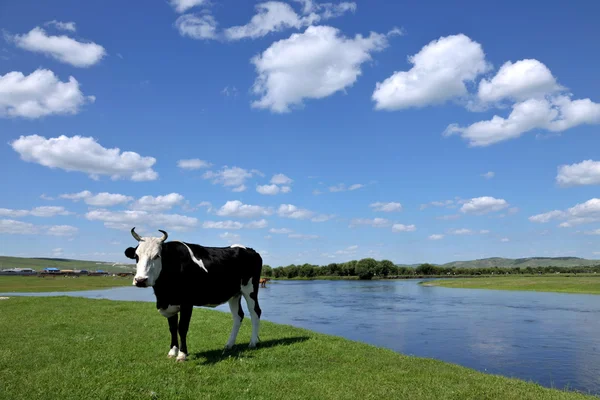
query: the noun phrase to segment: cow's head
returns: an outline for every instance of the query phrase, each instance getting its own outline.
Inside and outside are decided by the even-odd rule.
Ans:
[[[163,242],[167,239],[168,235],[165,231],[159,230],[164,235],[160,238],[150,237],[140,237],[135,231],[135,226],[131,231],[132,236],[140,243],[136,248],[130,247],[125,250],[125,255],[129,258],[136,260],[136,273],[133,280],[133,285],[140,287],[146,287],[154,285],[162,269],[162,264],[161,255]]]

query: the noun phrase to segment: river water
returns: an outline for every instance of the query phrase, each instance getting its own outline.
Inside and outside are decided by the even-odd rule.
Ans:
[[[271,281],[266,288],[260,288],[259,300],[263,313],[262,319],[291,325],[384,347],[409,355],[433,358],[457,364],[485,372],[533,381],[548,387],[567,388],[600,395],[600,296],[590,295],[442,288],[418,285],[419,280],[396,281]],[[132,287],[79,292],[49,293],[6,293],[1,295],[53,296],[57,295],[137,301],[154,301],[152,290]],[[228,312],[228,305],[224,304],[215,309]]]

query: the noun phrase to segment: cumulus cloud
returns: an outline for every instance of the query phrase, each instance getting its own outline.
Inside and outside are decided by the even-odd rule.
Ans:
[[[563,211],[561,210],[555,210],[541,214],[536,215],[529,217],[529,221],[537,223],[547,223],[553,220],[560,220],[565,221],[559,224],[559,227],[567,228],[583,224],[594,223],[600,221],[600,198],[593,198],[585,202],[577,204],[574,206]]]
[[[442,234],[433,234],[428,237],[430,241],[431,240],[440,240],[444,238],[444,235]]]
[[[293,232],[291,229],[285,228],[272,228],[268,231],[271,233],[276,234],[289,234]]]
[[[19,117],[33,119],[51,115],[77,114],[82,106],[95,101],[95,96],[84,96],[79,87],[79,82],[71,75],[66,83],[62,81],[51,71],[46,69],[38,69],[26,76],[21,72],[13,71],[0,76],[0,117]]]
[[[170,0],[169,2],[176,12],[181,13],[185,12],[190,9],[194,7],[201,6],[207,3],[209,1],[205,0]]]
[[[320,214],[313,217],[312,216],[311,221],[314,222],[325,222],[335,218],[335,214]]]
[[[43,54],[56,60],[73,66],[86,68],[97,64],[106,54],[104,47],[92,42],[80,42],[65,35],[55,36],[48,35],[45,30],[39,27],[35,27],[28,34],[9,36],[9,40],[22,49]]]
[[[517,101],[539,96],[565,89],[559,85],[549,69],[542,63],[534,59],[525,59],[513,63],[509,61],[503,64],[495,76],[491,79],[482,79],[479,84],[478,96],[481,101],[488,102],[497,102],[504,99],[511,99]]]
[[[168,210],[172,208],[177,205],[181,205],[184,200],[184,196],[180,194],[176,193],[171,193],[166,195],[154,196],[147,195],[142,197],[132,204],[131,208],[135,210],[152,211],[163,211]]]
[[[225,221],[205,221],[203,224],[203,228],[208,229],[221,229],[228,230],[251,229],[263,229],[267,227],[269,223],[264,219],[259,220],[251,221],[247,223],[243,223],[236,221],[229,220]]]
[[[277,174],[272,177],[270,182],[273,184],[280,185],[290,185],[293,181],[292,179],[283,174],[279,173],[280,174]]]
[[[554,132],[561,132],[574,127],[585,124],[600,124],[600,104],[593,102],[589,99],[572,100],[569,96],[554,96],[547,98],[533,98],[513,104],[511,114],[506,119],[495,114],[491,120],[477,122],[466,127],[462,127],[457,124],[450,124],[444,132],[444,136],[459,134],[463,139],[467,140],[470,147],[482,147],[519,137],[525,133],[535,129],[542,129]]]
[[[329,187],[329,192],[334,192],[353,191],[364,187],[364,185],[362,184],[353,184],[347,187],[345,184],[342,183],[340,184]]]
[[[78,232],[78,228],[72,226],[64,225],[46,226],[36,225],[20,221],[8,219],[0,219],[0,233],[4,234],[37,235],[41,234],[55,236],[70,236],[74,235]]]
[[[380,228],[387,227],[391,225],[391,223],[389,220],[382,218],[367,219],[363,218],[355,218],[357,219],[352,219],[350,224],[349,227],[352,228],[358,226],[364,225],[371,226],[376,228]]]
[[[493,197],[487,196],[482,196],[484,197],[473,198],[469,200],[463,204],[460,210],[462,213],[480,215],[486,214],[492,212],[496,212],[509,207],[509,203],[503,199],[497,199]]]
[[[219,237],[226,240],[230,243],[232,243],[239,242],[241,237],[240,236],[239,234],[231,233],[229,232],[225,232],[221,234],[220,233]]]
[[[297,206],[290,204],[281,204],[277,212],[280,217],[294,219],[308,219],[314,216],[315,214],[314,212],[306,209],[298,208]]]
[[[352,86],[361,74],[361,64],[371,60],[371,53],[384,50],[388,44],[388,35],[372,32],[367,38],[357,34],[354,38],[344,37],[339,29],[328,26],[310,26],[302,33],[291,34],[290,38],[277,41],[262,53],[250,59],[255,66],[258,75],[253,86],[253,93],[262,97],[251,104],[254,108],[268,109],[276,113],[290,112],[292,107],[302,107],[305,99],[321,99]]]
[[[270,185],[259,185],[256,187],[256,191],[261,194],[266,195],[274,195],[279,194],[280,190],[279,186],[272,184]]]
[[[244,204],[238,200],[234,200],[232,201],[228,201],[218,210],[216,212],[217,215],[222,216],[242,218],[254,218],[264,216],[268,216],[274,213],[272,209],[256,205],[252,205]]]
[[[71,213],[67,211],[64,207],[60,206],[42,206],[40,207],[36,207],[30,210],[0,208],[0,217],[20,218],[29,216],[42,217],[49,218],[50,217],[70,215]]]
[[[191,170],[195,170],[199,169],[208,168],[212,166],[212,164],[204,160],[198,159],[182,159],[177,162],[178,167],[182,169]]]
[[[398,71],[382,82],[378,82],[372,96],[377,110],[398,110],[413,107],[423,107],[429,105],[440,104],[450,99],[468,95],[466,83],[472,82],[480,75],[490,70],[492,66],[485,59],[485,54],[481,45],[463,34],[459,34],[440,38],[432,41],[421,49],[418,53],[411,56],[407,59],[414,66],[408,71]]]
[[[167,229],[177,231],[183,231],[188,230],[197,226],[199,221],[195,218],[176,214],[169,214],[157,213],[139,210],[112,211],[104,209],[99,209],[90,211],[85,215],[88,220],[104,222],[105,227],[113,229],[128,230],[135,226],[146,226],[158,229]]]
[[[596,185],[600,184],[600,161],[584,160],[584,161],[570,165],[562,165],[558,167],[558,172],[556,179],[557,184],[563,187],[568,187],[590,185]]]
[[[92,179],[97,179],[101,175],[109,175],[112,180],[127,179],[134,181],[149,181],[157,179],[158,175],[152,168],[156,161],[154,157],[142,157],[137,153],[129,151],[121,152],[119,148],[106,149],[92,138],[77,136],[69,137],[62,135],[60,137],[47,139],[43,136],[31,135],[22,137],[10,143],[13,149],[20,154],[22,160],[42,165],[53,169],[57,168],[67,171],[76,171],[89,174]]]
[[[448,233],[455,235],[470,235],[474,233],[472,230],[464,228],[460,229],[456,229],[450,230],[450,232]]]
[[[393,224],[392,228],[392,232],[412,232],[416,230],[416,226],[413,224],[409,225],[399,224]]]
[[[490,171],[488,172],[481,175],[481,176],[485,178],[486,179],[492,179],[495,175],[496,174],[492,171]]]
[[[81,192],[69,194],[63,194],[59,197],[75,201],[83,200],[87,204],[92,206],[103,207],[109,207],[128,203],[134,200],[133,197],[120,194],[111,193],[105,192],[98,193],[94,195],[92,192],[86,190]]]
[[[209,39],[218,39],[217,27],[217,23],[213,16],[209,14],[184,14],[175,20],[175,25],[181,36],[186,36],[196,40]]]
[[[246,189],[245,183],[247,179],[254,177],[256,175],[262,175],[259,171],[254,170],[250,171],[236,166],[232,167],[225,166],[219,171],[206,171],[201,178],[211,180],[213,184],[221,184],[222,186],[232,188],[232,191],[237,192],[245,191]]]
[[[247,24],[240,26],[234,26],[224,30],[224,35],[227,40],[238,40],[248,38],[254,39],[263,37],[272,32],[278,32],[292,28],[298,29],[302,27],[312,25],[333,18],[341,16],[347,12],[354,12],[356,9],[356,3],[344,2],[338,4],[326,3],[322,4],[303,0],[302,16],[298,15],[289,4],[278,1],[268,1],[255,5],[256,13]]]
[[[75,32],[76,30],[76,23],[71,21],[72,22],[63,22],[55,20],[53,20],[45,23],[44,25],[48,26],[52,26],[56,28],[57,29],[66,31]]]
[[[370,203],[370,207],[375,211],[380,212],[397,212],[402,210],[402,206],[401,203],[397,202],[390,202],[386,203],[382,202],[376,202],[371,204]]]
[[[289,234],[288,237],[293,239],[308,240],[312,240],[317,239],[320,237],[317,235],[310,234],[306,234],[292,233],[294,234]]]

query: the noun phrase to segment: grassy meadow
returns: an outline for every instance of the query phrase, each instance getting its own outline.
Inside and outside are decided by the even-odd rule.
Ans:
[[[0,316],[3,328],[0,337],[0,399],[240,399],[388,399],[578,399],[595,398],[581,394],[545,388],[533,383],[487,374],[436,360],[405,356],[389,350],[284,325],[262,321],[259,348],[253,351],[247,348],[250,335],[250,320],[245,319],[238,337],[238,345],[225,355],[222,350],[231,328],[231,316],[227,313],[204,309],[194,309],[188,340],[190,356],[187,362],[179,363],[166,357],[169,347],[168,323],[155,309],[152,302],[126,302],[63,297],[34,298],[13,297],[0,301]]]
[[[92,276],[81,276],[77,277],[61,276],[47,276],[43,277],[33,276],[8,276],[0,275],[0,293],[19,292],[57,292],[87,290],[101,289],[131,285],[133,277]]]
[[[32,258],[18,257],[0,256],[0,269],[19,268],[31,268],[35,270],[40,271],[45,268],[74,269],[84,269],[91,271],[101,270],[111,272],[130,272],[134,270],[134,264],[128,265],[96,261],[77,260],[58,258]]]
[[[456,278],[445,280],[438,280],[423,282],[422,284],[429,286],[439,286],[451,288],[463,288],[482,289],[507,290],[549,292],[566,293],[591,294],[600,294],[600,275],[571,276],[558,275],[524,276],[511,275],[507,276],[486,277],[478,278]]]

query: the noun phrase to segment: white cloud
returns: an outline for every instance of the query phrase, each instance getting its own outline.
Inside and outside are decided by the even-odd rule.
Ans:
[[[352,86],[361,74],[361,64],[371,60],[371,52],[381,51],[388,46],[387,35],[372,32],[367,38],[357,34],[354,38],[344,37],[338,29],[327,26],[310,26],[302,33],[296,33],[285,39],[275,42],[261,54],[252,58],[251,62],[255,65],[258,76],[254,84],[253,93],[262,97],[251,104],[256,108],[268,109],[276,113],[290,112],[290,106],[301,107],[305,99],[321,99]]]
[[[261,194],[266,195],[274,195],[279,194],[280,190],[279,186],[273,184],[271,185],[264,185],[260,186],[260,185],[256,187],[256,191]]]
[[[57,29],[66,31],[75,32],[76,30],[76,23],[74,22],[63,22],[55,20],[53,20],[45,23],[44,25],[49,26],[53,26]]]
[[[584,232],[584,234],[589,235],[600,235],[600,229],[595,229],[597,230],[589,231]]]
[[[218,39],[217,28],[217,23],[213,16],[209,14],[184,14],[177,18],[175,25],[181,36],[187,36],[193,39]]]
[[[563,211],[559,210],[555,210],[545,213],[532,216],[528,218],[530,222],[541,223],[547,223],[554,219],[563,220],[564,222],[560,223],[559,227],[567,228],[582,224],[593,223],[600,221],[600,198],[593,198],[585,202],[577,204],[574,206]]]
[[[511,240],[508,238],[503,238],[499,241],[504,242],[508,242]]]
[[[449,124],[442,135],[447,136],[458,134],[467,141],[470,147],[483,147],[507,140],[517,138],[525,133],[535,129],[542,129],[554,132],[561,132],[579,125],[588,124],[600,124],[600,104],[587,99],[571,100],[570,96],[555,96],[547,98],[531,98],[513,105],[510,115],[506,119],[495,114],[491,120],[477,122],[466,127],[461,127],[456,124]]]
[[[457,235],[469,235],[474,233],[472,230],[464,228],[460,229],[455,229],[450,231],[450,234]]]
[[[212,166],[212,164],[206,161],[198,159],[182,159],[177,162],[178,167],[182,169],[193,170],[201,169],[204,168],[208,168]]]
[[[290,185],[293,181],[293,180],[285,175],[280,173],[281,174],[277,174],[272,177],[270,183],[278,185]]]
[[[250,205],[244,204],[238,200],[234,200],[232,201],[227,201],[220,209],[216,211],[216,214],[220,216],[236,217],[241,218],[254,218],[258,217],[271,215],[274,211],[272,209],[256,205]]]
[[[293,232],[291,229],[285,228],[272,228],[268,231],[271,233],[278,234],[289,234]]]
[[[69,137],[62,135],[60,137],[47,139],[37,135],[23,136],[10,143],[13,149],[20,154],[22,160],[39,164],[53,169],[57,168],[69,171],[76,171],[89,174],[91,178],[97,179],[99,175],[109,175],[112,180],[127,179],[134,181],[147,181],[157,179],[158,175],[152,168],[156,161],[154,157],[143,157],[134,152],[128,151],[121,152],[119,148],[106,149],[92,138],[77,136]]]
[[[218,236],[226,240],[231,243],[240,241],[240,235],[238,234],[227,232],[225,232],[221,234]]]
[[[492,179],[495,175],[496,174],[492,171],[490,171],[488,172],[481,175],[481,176],[485,178],[486,179]]]
[[[252,221],[245,224],[244,223],[244,228],[249,229],[263,229],[267,227],[269,225],[268,224],[267,220],[263,219],[260,220]]]
[[[377,228],[387,227],[391,225],[391,223],[389,220],[382,218],[366,219],[362,218],[358,218],[356,219],[352,219],[350,224],[349,226],[350,228],[362,225],[368,225]]]
[[[61,198],[67,199],[75,201],[83,200],[86,204],[99,207],[109,207],[118,205],[128,203],[134,200],[133,197],[120,194],[116,194],[104,192],[99,193],[94,195],[92,192],[86,190],[78,193],[60,195],[60,199]]]
[[[440,240],[444,238],[444,235],[442,234],[434,234],[427,237],[431,240]]]
[[[181,13],[182,13],[194,7],[201,6],[208,2],[206,1],[208,0],[170,0],[169,2],[176,12]]]
[[[43,54],[61,62],[69,64],[75,67],[81,67],[85,68],[95,65],[106,55],[106,50],[102,46],[92,42],[79,42],[65,35],[55,36],[49,36],[41,27],[36,27],[26,34],[10,36],[10,40],[22,49]]]
[[[487,234],[491,232],[488,230],[480,230],[479,233],[483,235],[483,234]]]
[[[411,56],[407,59],[414,66],[408,71],[398,71],[382,82],[378,82],[372,96],[377,110],[398,110],[413,107],[422,107],[435,104],[440,104],[450,99],[468,95],[466,82],[472,82],[480,75],[491,69],[491,65],[485,60],[485,55],[481,45],[463,34],[459,34],[440,38],[432,41],[421,49],[417,54]]]
[[[238,40],[246,38],[250,38],[254,39],[263,37],[272,32],[278,32],[292,28],[298,29],[305,26],[312,25],[325,20],[341,16],[347,12],[354,12],[356,9],[356,3],[344,2],[338,4],[326,3],[320,4],[309,1],[299,1],[295,1],[304,3],[302,12],[305,16],[298,15],[289,4],[278,1],[268,1],[255,5],[256,13],[246,25],[239,26],[235,26],[225,29],[224,34],[225,38],[229,40]]]
[[[59,257],[63,255],[63,253],[64,253],[62,248],[56,248],[52,250],[52,256],[55,257]]]
[[[42,226],[15,220],[5,219],[0,219],[0,234],[11,234],[34,235],[41,234],[55,236],[70,236],[74,235],[78,232],[78,228],[66,225],[48,226]]]
[[[304,240],[312,240],[317,239],[320,237],[318,235],[304,234],[289,234],[288,237],[290,238]]]
[[[393,224],[392,228],[392,232],[412,232],[416,230],[416,226],[413,224],[409,225],[399,224]]]
[[[244,184],[246,180],[256,175],[261,175],[258,171],[254,170],[250,171],[239,167],[231,167],[225,166],[218,172],[210,171],[205,172],[201,178],[211,180],[213,184],[220,184],[226,187],[233,187],[231,191],[238,192],[246,190],[246,186]]]
[[[102,221],[107,228],[129,230],[135,226],[147,226],[159,229],[181,231],[188,230],[197,226],[198,222],[197,218],[174,214],[170,214],[156,213],[138,210],[112,211],[101,209],[89,211],[86,215],[86,218],[91,221]]]
[[[490,80],[486,79],[482,79],[479,84],[478,96],[481,101],[488,102],[497,102],[506,98],[518,101],[547,94],[564,89],[559,85],[549,69],[542,63],[534,59],[525,59],[513,63],[509,61],[502,65],[497,74]]]
[[[229,220],[227,221],[205,221],[203,224],[203,228],[208,229],[220,229],[233,230],[242,229],[244,225],[237,221],[233,221]]]
[[[330,186],[329,189],[330,192],[334,192],[353,191],[361,188],[365,186],[362,184],[353,184],[348,187],[347,188],[345,184],[342,183],[334,186]]]
[[[395,202],[390,202],[386,203],[380,202],[371,203],[369,207],[373,208],[374,211],[381,212],[397,212],[402,210],[402,206],[401,203]]]
[[[499,211],[508,207],[509,203],[503,199],[497,199],[493,197],[487,196],[482,196],[484,197],[473,198],[464,203],[460,210],[463,214],[464,213],[479,215],[487,214],[487,213]]]
[[[334,218],[335,216],[335,214],[320,214],[310,219],[313,222],[325,222]]]
[[[20,210],[12,209],[0,208],[0,217],[20,218],[28,216],[43,217],[47,218],[62,215],[60,216],[70,215],[71,213],[65,210],[65,208],[61,206],[43,206],[39,207],[36,207],[30,210]]]
[[[45,69],[38,69],[26,76],[21,72],[13,71],[0,76],[0,117],[20,117],[33,119],[51,115],[77,114],[84,104],[96,101],[94,96],[84,96],[79,87],[79,83],[74,77],[70,76],[67,82],[62,82],[52,71]]]
[[[176,193],[171,193],[166,195],[156,196],[156,197],[148,195],[142,197],[132,204],[131,208],[135,210],[152,211],[163,211],[168,210],[172,208],[177,205],[181,205],[184,200],[184,196],[180,194]]]
[[[309,210],[305,209],[298,208],[297,206],[290,204],[281,204],[277,212],[279,216],[284,218],[299,219],[307,219],[313,217],[315,213]]]
[[[596,185],[600,184],[600,161],[586,160],[579,163],[568,165],[563,165],[559,166],[556,181],[561,187],[568,187],[588,185]]]

